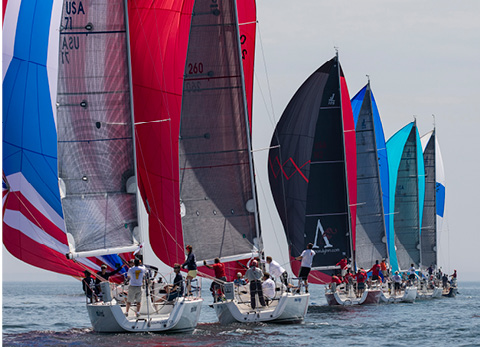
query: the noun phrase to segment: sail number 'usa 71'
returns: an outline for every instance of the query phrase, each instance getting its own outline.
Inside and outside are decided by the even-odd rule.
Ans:
[[[75,17],[80,15],[85,17],[85,10],[82,1],[66,1],[64,5],[64,15],[62,23],[62,30],[72,30],[74,27],[73,23]],[[61,55],[60,59],[62,64],[70,64],[70,52],[73,50],[78,50],[80,47],[80,39],[78,35],[62,35],[61,42],[60,41],[61,49]]]

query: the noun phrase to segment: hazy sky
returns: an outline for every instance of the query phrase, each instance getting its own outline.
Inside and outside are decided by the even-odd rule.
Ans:
[[[421,136],[433,128],[432,114],[435,115],[437,134],[443,156],[446,173],[446,216],[440,244],[440,266],[449,271],[458,270],[460,279],[479,280],[474,275],[480,272],[474,268],[480,261],[480,234],[476,229],[474,218],[478,215],[476,197],[480,196],[480,189],[475,178],[480,166],[478,150],[480,146],[480,106],[477,100],[480,96],[480,1],[470,0],[455,2],[442,0],[422,1],[405,0],[399,1],[331,1],[311,0],[307,1],[257,0],[258,29],[254,111],[254,150],[269,146],[275,122],[279,119],[286,105],[297,89],[313,71],[335,55],[334,47],[338,47],[341,64],[345,74],[351,98],[366,84],[368,73],[384,127],[386,139],[416,117]],[[283,263],[287,262],[284,237],[269,194],[268,181],[266,177],[266,150],[255,154],[263,230],[266,235],[267,252]],[[11,280],[17,277],[42,280],[68,278],[29,266],[15,259],[3,247],[3,281]],[[272,228],[278,232],[272,237]]]

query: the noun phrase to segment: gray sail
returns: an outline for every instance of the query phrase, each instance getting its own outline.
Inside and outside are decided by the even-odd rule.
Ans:
[[[376,260],[380,261],[388,256],[387,252],[385,224],[378,158],[373,115],[370,84],[368,84],[366,88],[365,94],[356,125],[357,171],[357,201],[356,246],[356,262],[357,267],[369,268],[374,264]]]
[[[435,130],[423,137],[430,135],[423,153],[423,157],[425,169],[425,196],[422,222],[421,237],[421,246],[422,264],[426,267],[431,265],[435,268],[437,264],[437,246],[436,223],[437,219],[436,202],[436,171]]]
[[[227,1],[215,2],[202,0],[195,2],[191,25],[185,70],[180,129],[180,194],[182,210],[182,223],[185,244],[195,245],[195,253],[198,260],[220,257],[234,257],[251,252],[254,248],[255,240],[257,235],[255,217],[256,206],[252,176],[252,166],[244,86],[239,48],[239,39],[235,1]]]
[[[412,263],[417,267],[420,263],[420,236],[419,213],[418,161],[416,131],[416,126],[413,125],[403,150],[398,171],[396,190],[395,192],[394,223],[396,253],[398,264],[400,269],[408,269]]]
[[[63,212],[71,251],[79,252],[100,251],[125,248],[134,249],[136,243],[132,232],[137,225],[136,196],[127,192],[127,181],[135,183],[133,143],[130,96],[127,57],[127,35],[126,30],[124,0],[97,2],[64,2],[60,35],[59,72],[57,104],[58,163]]]

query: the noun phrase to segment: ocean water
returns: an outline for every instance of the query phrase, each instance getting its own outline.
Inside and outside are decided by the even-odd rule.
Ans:
[[[49,283],[3,282],[3,336],[2,341],[4,346],[122,346],[126,345],[163,346],[300,346],[327,345],[384,346],[480,346],[480,283],[459,282],[459,293],[456,298],[445,298],[426,301],[418,301],[412,304],[386,304],[352,307],[328,307],[324,298],[324,286],[311,286],[311,301],[305,321],[300,324],[261,324],[255,325],[237,324],[222,326],[217,323],[214,310],[207,305],[211,302],[207,285],[203,284],[204,304],[197,329],[189,334],[100,334],[92,331],[85,305],[85,300],[80,283],[71,282]]]

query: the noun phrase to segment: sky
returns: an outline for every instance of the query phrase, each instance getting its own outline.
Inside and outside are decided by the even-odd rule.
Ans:
[[[479,280],[476,264],[480,263],[480,234],[476,229],[476,197],[480,196],[480,186],[475,183],[480,164],[479,158],[480,138],[477,133],[480,129],[480,107],[477,101],[480,95],[480,1],[474,0],[455,2],[442,0],[416,1],[412,0],[392,1],[377,0],[345,1],[306,0],[302,1],[270,0],[257,0],[258,27],[256,55],[256,73],[254,89],[253,142],[263,232],[265,237],[266,252],[283,264],[288,263],[285,238],[269,192],[266,165],[267,151],[262,149],[268,147],[274,127],[290,99],[301,84],[319,67],[334,56],[336,47],[352,98],[366,83],[369,75],[387,139],[416,117],[420,136],[432,130],[434,114],[438,140],[441,148],[446,172],[446,215],[439,242],[439,265],[450,273],[457,268],[460,280]],[[18,280],[68,280],[72,279],[30,266],[12,257],[3,247],[3,281]]]

